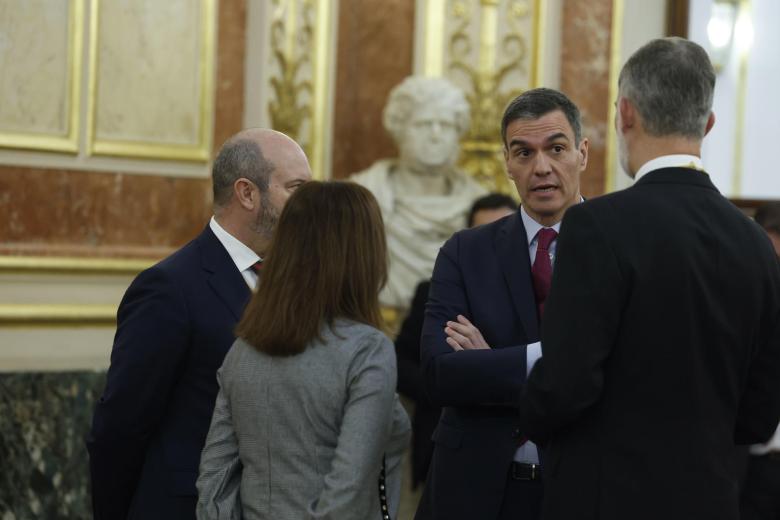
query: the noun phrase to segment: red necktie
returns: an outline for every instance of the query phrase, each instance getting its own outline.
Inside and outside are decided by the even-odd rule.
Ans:
[[[552,267],[551,256],[549,250],[550,245],[557,236],[557,232],[553,229],[549,228],[542,228],[537,235],[537,248],[534,262],[531,271],[539,319],[541,320],[544,309],[544,305],[549,293],[552,274]]]
[[[262,270],[262,260],[258,260],[253,264],[249,267],[254,271],[255,274],[259,276]]]

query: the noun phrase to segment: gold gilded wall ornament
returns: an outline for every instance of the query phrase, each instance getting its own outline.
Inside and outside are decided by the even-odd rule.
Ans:
[[[335,53],[337,9],[338,3],[334,0],[272,0],[251,11],[250,16],[262,17],[259,29],[267,39],[263,49],[256,77],[261,84],[269,86],[258,93],[258,104],[260,111],[253,120],[258,126],[269,126],[290,136],[302,146],[308,157],[315,178],[324,179],[330,176],[330,152],[334,74],[333,57]]]
[[[299,3],[295,0],[273,0],[273,21],[271,25],[271,52],[278,68],[278,73],[270,77],[269,81],[275,97],[269,101],[268,108],[273,128],[288,135],[300,143],[308,156],[310,142],[302,130],[305,122],[311,119],[311,104],[312,84],[304,68],[311,67],[311,58],[310,49],[312,45],[314,6],[312,0],[305,0]]]
[[[427,4],[417,12],[424,17],[424,33],[417,32],[422,40],[417,58],[419,69],[426,75],[445,75],[461,87],[465,92],[471,108],[471,128],[462,141],[460,165],[488,189],[514,194],[514,189],[506,174],[500,132],[500,122],[506,105],[519,94],[538,85],[541,48],[540,30],[542,11],[542,0],[446,0]],[[435,10],[437,2],[441,7]]]

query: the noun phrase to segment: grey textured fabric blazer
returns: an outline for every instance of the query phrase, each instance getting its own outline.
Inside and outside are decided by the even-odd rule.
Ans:
[[[396,519],[400,492],[400,459],[409,438],[409,421],[396,395],[396,360],[392,342],[376,328],[346,320],[337,320],[333,327],[323,327],[322,341],[315,341],[301,354],[290,357],[272,357],[258,351],[241,339],[236,340],[217,375],[220,387],[209,433],[201,456],[197,513],[199,519],[247,519],[290,520],[313,519],[364,520],[381,518],[377,484],[383,455],[387,458],[387,486],[391,517]]]

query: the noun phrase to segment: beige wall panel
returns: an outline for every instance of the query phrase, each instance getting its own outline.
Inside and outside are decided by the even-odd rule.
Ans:
[[[72,327],[6,327],[0,328],[0,366],[0,372],[33,371],[99,370],[108,368],[115,327],[111,326],[76,326]]]
[[[64,136],[68,131],[69,100],[68,39],[68,2],[60,0],[32,0],[21,2],[17,0],[0,0],[0,83],[0,132],[13,132]]]
[[[193,145],[198,143],[200,76],[199,78],[200,31],[192,29],[200,27],[200,3],[189,0],[136,0],[132,2],[106,0],[99,2],[99,9],[95,128],[95,140],[118,140]]]

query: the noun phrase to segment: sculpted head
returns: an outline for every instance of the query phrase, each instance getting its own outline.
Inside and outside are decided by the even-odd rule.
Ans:
[[[468,129],[470,121],[470,107],[462,91],[447,79],[412,76],[406,79],[392,90],[383,114],[384,126],[394,139],[399,149],[399,160],[403,166],[412,170],[438,170],[451,168],[457,160],[459,151],[459,141]]]

